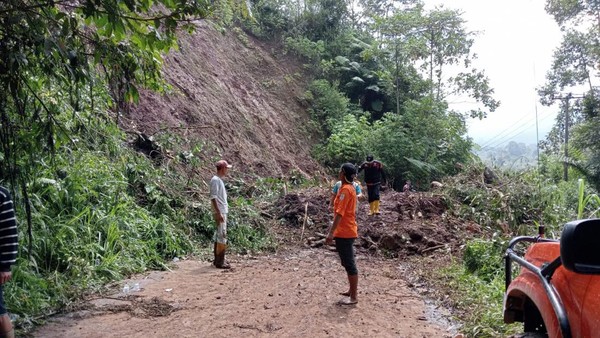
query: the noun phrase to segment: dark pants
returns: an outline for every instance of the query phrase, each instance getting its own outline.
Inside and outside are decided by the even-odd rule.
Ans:
[[[340,257],[342,266],[346,269],[347,274],[351,276],[359,274],[355,262],[354,250],[354,246],[353,246],[355,239],[353,238],[335,238],[336,249]]]
[[[380,183],[377,183],[373,184],[367,184],[368,198],[368,202],[370,203],[372,202],[380,199]]]
[[[3,296],[3,287],[4,286],[0,285],[0,316],[7,314],[7,309],[5,308]]]

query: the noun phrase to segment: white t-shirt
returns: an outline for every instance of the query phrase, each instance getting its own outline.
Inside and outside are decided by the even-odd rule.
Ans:
[[[214,175],[210,182],[210,199],[216,199],[217,205],[221,214],[227,214],[228,210],[227,193],[223,182],[220,177]]]
[[[337,181],[333,187],[332,190],[332,194],[337,195],[338,192],[342,185],[342,183],[341,181]],[[357,196],[361,194],[362,192],[360,185],[356,182],[352,182],[356,192]]]

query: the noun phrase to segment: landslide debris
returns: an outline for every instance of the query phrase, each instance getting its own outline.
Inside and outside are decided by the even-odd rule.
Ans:
[[[424,255],[438,251],[447,252],[458,252],[467,239],[480,231],[478,225],[455,218],[448,210],[446,203],[441,195],[425,192],[402,193],[393,191],[385,191],[381,193],[380,215],[368,216],[369,205],[365,199],[358,202],[357,219],[359,230],[359,238],[356,243],[358,250],[373,254],[381,254],[392,257],[405,257],[411,255]],[[316,247],[324,244],[324,237],[333,219],[333,215],[328,209],[330,194],[328,188],[311,188],[288,194],[281,197],[274,203],[270,212],[282,221],[276,231],[283,242],[301,243],[306,246]]]

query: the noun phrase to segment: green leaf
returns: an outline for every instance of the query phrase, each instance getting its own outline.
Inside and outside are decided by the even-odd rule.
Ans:
[[[341,65],[346,65],[351,61],[347,58],[342,56],[336,56],[335,59],[335,61]]]
[[[383,111],[383,102],[380,100],[375,100],[371,102],[371,108],[374,110],[372,111],[381,112]]]
[[[135,104],[139,103],[139,93],[136,87],[132,85],[131,84],[127,93],[127,101],[131,103],[135,103]]]
[[[380,90],[379,86],[375,85],[371,85],[369,86],[364,90],[368,90],[376,92],[380,92]]]
[[[356,76],[352,78],[353,83],[354,82],[361,83],[365,83],[365,81],[360,77]]]

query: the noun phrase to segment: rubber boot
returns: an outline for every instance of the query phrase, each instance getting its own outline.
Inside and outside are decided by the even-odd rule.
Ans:
[[[369,205],[370,210],[368,215],[370,216],[374,214],[374,201],[372,202],[370,202]]]
[[[217,243],[215,241],[213,248],[213,252],[214,256],[213,263],[212,263],[215,267],[217,264]]]
[[[224,269],[229,269],[230,265],[229,264],[225,262],[225,254],[227,246],[226,244],[218,243],[216,243],[216,254],[215,265],[217,268]]]
[[[374,204],[374,214],[379,215],[380,213],[379,207],[380,203],[380,202],[381,201],[377,200],[373,202]]]

